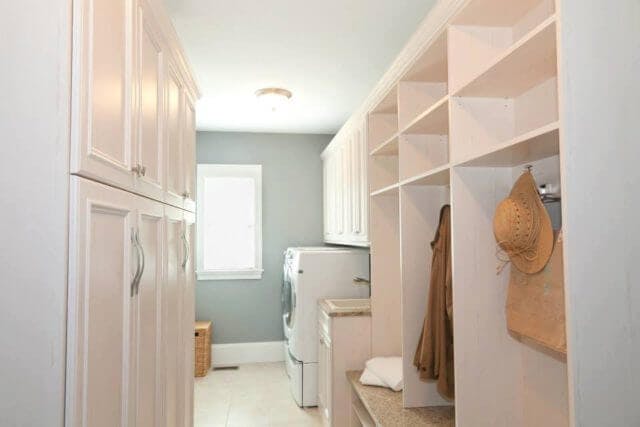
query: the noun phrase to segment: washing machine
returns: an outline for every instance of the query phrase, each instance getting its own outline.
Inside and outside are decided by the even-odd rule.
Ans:
[[[284,265],[282,295],[283,323],[285,339],[284,349],[285,363],[292,394],[297,404],[302,407],[317,406],[318,330],[318,301],[327,298],[369,298],[370,290],[368,286],[352,284],[355,277],[369,279],[369,251],[362,249],[323,247],[287,248],[284,257]]]

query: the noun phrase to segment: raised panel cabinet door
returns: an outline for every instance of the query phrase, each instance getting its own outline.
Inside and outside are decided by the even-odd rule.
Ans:
[[[137,214],[138,218],[137,236],[139,248],[144,258],[144,262],[136,294],[133,300],[134,304],[135,320],[134,328],[135,340],[134,364],[135,372],[136,407],[135,426],[140,427],[154,427],[160,424],[162,414],[161,387],[162,383],[161,356],[162,351],[161,340],[161,296],[163,280],[164,218],[164,208],[161,203],[142,198],[136,197]]]
[[[183,154],[182,158],[183,170],[184,188],[183,197],[184,201],[183,208],[191,212],[195,212],[195,200],[196,160],[196,115],[194,102],[185,90],[183,98],[184,102],[183,140]]]
[[[166,74],[166,88],[165,92],[166,118],[165,144],[166,156],[165,202],[181,208],[183,207],[184,177],[182,159],[182,150],[183,94],[183,85],[178,73],[171,61],[167,61]]]
[[[195,282],[195,265],[194,261],[195,247],[195,214],[188,212],[184,212],[184,228],[183,232],[184,244],[182,271],[183,279],[183,289],[182,320],[183,332],[182,336],[183,340],[182,380],[183,390],[183,412],[184,420],[182,425],[186,427],[193,427],[194,400],[195,348]]]
[[[136,223],[135,195],[78,177],[71,177],[71,210],[68,303],[67,354],[68,360],[66,413],[69,426],[98,427],[126,426],[131,425],[135,397],[131,390],[132,329],[132,293],[134,278],[140,266],[133,240]]]
[[[164,378],[163,391],[163,425],[167,427],[178,427],[183,419],[183,397],[181,380],[182,346],[182,305],[183,283],[182,264],[184,259],[183,220],[183,211],[169,206],[164,207],[165,214],[164,227],[165,231],[164,244],[165,248],[164,279],[162,294],[162,355],[163,361],[162,365]]]
[[[133,29],[134,15],[133,0],[74,0],[73,27],[72,136],[71,172],[127,189],[133,189],[134,183],[132,139],[133,81]]]
[[[163,200],[164,194],[163,182],[164,178],[163,120],[164,116],[163,99],[164,88],[163,83],[163,46],[161,42],[161,33],[151,12],[147,12],[145,7],[139,6],[137,15],[136,60],[137,68],[136,89],[137,101],[136,108],[137,116],[135,138],[135,150],[134,167],[136,178],[136,192],[157,200]]]
[[[351,173],[352,179],[351,187],[352,191],[351,197],[352,213],[352,218],[351,237],[353,243],[364,244],[368,244],[368,201],[369,197],[367,191],[367,156],[365,140],[362,128],[357,128],[354,133],[352,141]]]

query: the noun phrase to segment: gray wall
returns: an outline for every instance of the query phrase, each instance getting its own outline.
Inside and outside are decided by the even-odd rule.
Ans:
[[[243,133],[197,132],[197,163],[202,164],[261,164],[263,168],[263,278],[258,280],[198,281],[196,292],[196,315],[199,320],[212,320],[214,325],[214,343],[231,343],[277,341],[283,339],[280,298],[283,252],[289,246],[322,245],[322,172],[320,154],[332,137],[327,135],[261,134]]]

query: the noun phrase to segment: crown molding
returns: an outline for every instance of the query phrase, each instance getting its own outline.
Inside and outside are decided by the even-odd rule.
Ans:
[[[447,25],[451,20],[470,0],[439,0],[425,18],[395,59],[392,64],[375,86],[365,100],[354,112],[336,134],[330,144],[325,148],[326,152],[332,150],[332,146],[366,118],[368,114],[387,94],[397,84],[401,78],[417,60],[447,27]]]

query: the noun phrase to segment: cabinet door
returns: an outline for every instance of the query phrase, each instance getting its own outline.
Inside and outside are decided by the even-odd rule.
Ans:
[[[183,396],[180,378],[182,370],[180,366],[182,357],[181,353],[182,344],[181,339],[182,331],[181,322],[182,308],[183,276],[182,272],[183,252],[183,211],[165,205],[165,242],[165,278],[162,296],[163,315],[162,320],[163,366],[164,384],[163,388],[164,426],[169,427],[179,426],[183,416]]]
[[[183,110],[183,86],[180,77],[172,63],[168,61],[166,77],[166,89],[165,93],[166,99],[166,130],[165,134],[166,140],[166,176],[165,201],[170,204],[179,207],[183,207],[184,179],[182,157],[182,132]]]
[[[131,380],[129,367],[132,361],[131,333],[132,283],[138,265],[135,260],[132,236],[136,226],[135,195],[77,177],[71,177],[71,211],[68,304],[68,330],[67,409],[68,425],[94,427],[120,425],[124,426],[131,425],[133,395],[130,390]]]
[[[193,256],[195,252],[194,250],[195,232],[195,215],[186,211],[184,214],[184,233],[183,231],[184,246],[182,270],[183,280],[183,288],[182,323],[183,331],[182,335],[183,341],[182,379],[183,389],[183,409],[184,421],[182,425],[186,427],[193,426],[194,401],[193,403],[195,360],[194,362],[195,339],[194,335],[195,317],[195,265]]]
[[[332,153],[327,153],[323,160],[323,213],[324,235],[324,239],[326,242],[331,241],[333,233],[333,225],[332,221],[333,215],[333,194],[334,190],[333,185],[333,158]]]
[[[351,169],[351,220],[350,237],[353,243],[368,243],[368,206],[367,179],[367,157],[365,141],[362,128],[358,128],[351,137],[351,157],[350,161]]]
[[[144,257],[144,268],[142,269],[137,294],[134,299],[136,348],[135,354],[136,416],[135,427],[153,427],[159,424],[161,417],[161,378],[162,372],[160,368],[161,342],[161,295],[163,279],[163,266],[164,234],[163,219],[164,209],[161,203],[138,197],[138,225],[137,229],[140,249]]]
[[[132,68],[133,0],[74,0],[73,42],[72,133],[71,172],[127,189],[134,189],[134,176],[132,170],[133,151],[131,141],[133,99]]]
[[[331,426],[331,401],[332,371],[331,344],[329,338],[321,333],[319,341],[319,370],[318,387],[319,408],[321,412],[321,415],[326,422]]]
[[[161,43],[161,34],[154,20],[153,15],[140,5],[138,9],[137,22],[137,47],[136,52],[137,74],[136,84],[137,102],[137,115],[135,139],[135,152],[134,167],[137,172],[136,191],[146,196],[159,200],[163,200],[164,193],[163,184],[165,167],[162,132],[163,112],[163,51]]]
[[[183,208],[191,212],[195,212],[195,204],[196,156],[196,139],[195,116],[195,108],[194,103],[190,96],[185,92],[183,97],[184,101],[183,141],[183,157],[182,161],[183,167],[184,190],[183,195],[184,200]]]

